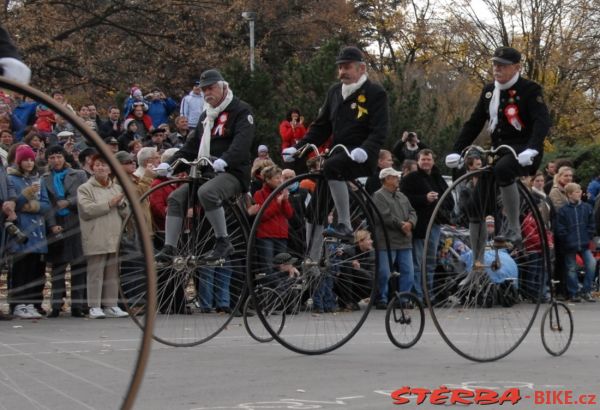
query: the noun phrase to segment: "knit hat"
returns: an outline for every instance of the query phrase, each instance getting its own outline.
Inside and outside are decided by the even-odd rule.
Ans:
[[[267,152],[268,154],[268,147],[265,145],[259,145],[258,150],[257,150],[259,154],[262,152]]]
[[[140,88],[135,86],[131,88],[131,93],[133,97],[140,97],[142,96],[142,92]]]
[[[28,145],[21,145],[17,147],[15,159],[15,163],[18,165],[23,161],[27,159],[31,159],[31,160],[35,161],[36,155],[32,148]]]

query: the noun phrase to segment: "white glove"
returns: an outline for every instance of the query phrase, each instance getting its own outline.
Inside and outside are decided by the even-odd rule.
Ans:
[[[31,75],[31,71],[29,67],[19,60],[11,57],[6,57],[4,58],[0,58],[0,66],[3,71],[3,76],[11,80],[26,84],[29,84]]]
[[[219,158],[213,162],[213,170],[216,172],[225,172],[225,169],[228,165],[223,159]]]
[[[460,165],[461,158],[460,154],[454,153],[450,154],[448,154],[445,159],[445,163],[448,168],[458,168]]]
[[[364,149],[360,148],[356,148],[351,151],[350,156],[353,161],[359,163],[363,163],[368,159],[368,155]]]
[[[291,147],[284,149],[282,152],[282,154],[284,162],[294,162],[295,160],[294,155],[296,154],[297,150],[297,149],[293,147]]]
[[[528,166],[533,164],[533,159],[538,155],[538,151],[533,149],[526,149],[518,155],[518,161],[521,166]]]

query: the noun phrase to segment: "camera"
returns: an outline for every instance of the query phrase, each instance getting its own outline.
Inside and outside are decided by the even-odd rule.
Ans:
[[[17,243],[22,244],[26,243],[28,241],[28,237],[16,226],[13,222],[7,221],[4,225],[6,232],[11,236],[12,236]]]

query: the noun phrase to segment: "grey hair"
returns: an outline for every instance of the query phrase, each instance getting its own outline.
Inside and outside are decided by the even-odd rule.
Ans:
[[[144,147],[140,149],[140,150],[137,154],[138,166],[141,167],[145,167],[146,165],[147,160],[151,158],[153,154],[157,152],[157,148],[155,147]]]

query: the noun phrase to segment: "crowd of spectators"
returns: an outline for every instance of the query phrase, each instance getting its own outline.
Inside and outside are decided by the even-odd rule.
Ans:
[[[70,311],[71,316],[97,318],[126,316],[117,303],[119,276],[116,255],[122,220],[128,209],[120,185],[110,177],[110,169],[94,147],[67,121],[44,106],[21,96],[2,93],[0,97],[0,158],[2,162],[0,181],[4,219],[23,235],[8,234],[3,247],[4,256],[9,256],[8,293],[10,313],[21,318],[55,317]],[[338,258],[344,255],[352,262],[343,269],[356,269],[362,263],[352,255],[370,253],[379,259],[377,309],[387,305],[390,280],[397,281],[390,289],[410,290],[423,297],[420,271],[426,230],[434,207],[447,186],[435,162],[435,154],[412,132],[405,132],[391,151],[380,150],[377,171],[366,180],[366,188],[378,206],[390,235],[393,267],[388,265],[385,249],[372,249],[372,239],[361,232],[349,245],[334,252]],[[123,107],[110,106],[100,112],[94,104],[84,104],[74,109],[61,91],[53,91],[52,97],[77,115],[101,136],[136,187],[139,196],[172,176],[167,174],[169,157],[180,148],[195,129],[203,109],[203,96],[197,82],[179,104],[156,88],[146,95],[134,86]],[[600,223],[600,176],[591,181],[585,192],[573,182],[573,167],[550,162],[544,171],[526,181],[539,202],[545,204],[547,226],[553,234],[556,274],[564,279],[564,295],[571,301],[595,301],[590,291],[596,264],[590,245]],[[288,268],[285,263],[277,264],[274,260],[293,258],[280,255],[300,254],[304,248],[303,237],[288,233],[304,231],[306,197],[314,190],[310,180],[304,180],[284,191],[264,214],[257,236],[258,262],[265,273]],[[276,153],[265,145],[259,145],[253,165],[250,193],[243,204],[251,221],[269,195],[280,184],[300,173],[317,171],[318,162],[313,158],[292,164],[281,170],[270,157]],[[332,283],[323,285],[314,296],[315,312],[358,309],[357,290],[349,290]],[[178,185],[170,184],[155,192],[142,203],[147,226],[160,232],[164,230],[167,200]],[[292,108],[279,126],[282,148],[293,146],[307,133],[307,127],[299,110]],[[47,263],[50,270],[52,289],[48,311],[42,307]],[[586,273],[581,290],[577,278],[577,254]],[[439,226],[434,224],[429,241],[439,243]],[[472,160],[467,165],[472,168],[481,167],[481,161]],[[393,271],[401,273],[397,279],[391,279]],[[70,299],[66,293],[70,281]]]

